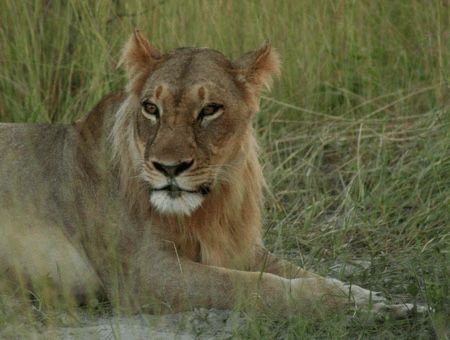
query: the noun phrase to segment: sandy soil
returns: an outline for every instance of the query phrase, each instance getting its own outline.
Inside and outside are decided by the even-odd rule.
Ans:
[[[199,309],[192,312],[188,312],[164,315],[141,315],[130,317],[118,317],[102,318],[94,320],[84,320],[79,326],[73,327],[60,327],[45,331],[44,333],[36,333],[30,334],[30,338],[43,339],[62,339],[66,340],[71,339],[142,339],[179,339],[183,340],[194,339],[231,339],[236,330],[243,325],[244,319],[234,313],[226,311]]]

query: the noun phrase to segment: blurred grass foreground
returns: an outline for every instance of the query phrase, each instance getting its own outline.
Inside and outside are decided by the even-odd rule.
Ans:
[[[264,96],[254,124],[262,147],[261,155],[269,185],[265,217],[265,240],[270,249],[308,268],[389,294],[406,294],[433,307],[436,312],[418,320],[388,321],[383,324],[367,324],[338,317],[319,324],[296,317],[283,321],[249,317],[247,324],[238,331],[240,336],[252,338],[296,337],[341,338],[352,337],[419,338],[448,337],[450,320],[450,42],[450,3],[446,0],[375,1],[363,0],[309,1],[305,0],[223,1],[192,0],[180,1],[109,0],[101,1],[1,0],[0,5],[0,121],[29,122],[69,122],[84,116],[102,96],[125,85],[124,74],[116,68],[122,45],[134,28],[139,27],[159,49],[166,51],[181,46],[208,46],[235,58],[269,38],[283,57],[283,75]],[[0,292],[0,328],[21,327],[24,323],[21,312],[14,314]],[[46,321],[57,325],[59,319],[46,314]],[[26,320],[35,322],[34,313]]]

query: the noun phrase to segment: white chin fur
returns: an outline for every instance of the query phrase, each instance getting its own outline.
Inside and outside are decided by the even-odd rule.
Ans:
[[[171,198],[167,192],[161,191],[155,191],[150,194],[150,201],[153,206],[161,213],[169,214],[186,215],[192,215],[190,214],[202,204],[203,198],[201,194],[184,192],[180,196],[175,198]]]

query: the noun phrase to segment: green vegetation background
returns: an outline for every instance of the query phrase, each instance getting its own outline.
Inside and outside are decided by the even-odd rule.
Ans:
[[[116,68],[122,45],[135,27],[140,28],[156,46],[165,51],[182,46],[208,46],[235,58],[269,38],[283,57],[283,75],[274,85],[273,91],[263,96],[261,112],[254,118],[262,149],[262,157],[270,190],[266,200],[265,241],[273,251],[322,274],[333,276],[381,291],[394,298],[406,293],[406,299],[426,302],[436,310],[435,314],[416,319],[375,324],[341,317],[318,323],[296,316],[282,322],[264,318],[252,318],[240,335],[247,337],[326,338],[365,337],[448,337],[450,320],[450,57],[450,3],[445,0],[374,1],[368,0],[333,0],[328,1],[288,0],[243,1],[169,0],[88,1],[2,0],[0,4],[0,121],[35,122],[68,122],[81,117],[104,95],[125,85],[124,73]],[[350,273],[344,266],[352,263],[358,268]]]

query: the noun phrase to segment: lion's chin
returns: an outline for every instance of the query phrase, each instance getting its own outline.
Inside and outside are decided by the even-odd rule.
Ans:
[[[150,202],[159,212],[163,214],[180,215],[185,215],[190,216],[201,204],[203,200],[203,195],[199,193],[183,192],[176,196],[172,195],[166,191],[154,191],[150,193]]]

